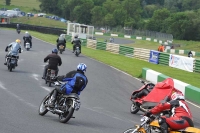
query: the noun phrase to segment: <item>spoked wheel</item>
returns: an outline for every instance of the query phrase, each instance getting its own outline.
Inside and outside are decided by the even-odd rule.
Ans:
[[[45,115],[48,111],[45,106],[47,103],[50,97],[50,95],[47,95],[42,101],[39,107],[38,113],[40,113],[38,114],[42,116]]]
[[[132,114],[136,114],[139,110],[139,108],[137,104],[135,103],[137,102],[132,102],[130,109],[130,111]]]
[[[74,108],[71,106],[73,102],[74,101],[71,100],[67,101],[67,104],[69,107],[70,108],[66,107],[66,109],[65,113],[60,114],[59,116],[59,120],[61,123],[65,123],[68,122],[73,115],[74,111]]]

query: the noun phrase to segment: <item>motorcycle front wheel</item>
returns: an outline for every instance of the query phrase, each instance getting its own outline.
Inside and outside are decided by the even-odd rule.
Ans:
[[[133,128],[129,128],[131,129],[128,129],[122,133],[145,133],[147,132],[139,131],[133,131],[136,129]]]
[[[132,114],[136,114],[139,110],[139,108],[136,102],[132,102],[130,109],[130,111]]]
[[[38,113],[40,113],[38,114],[42,116],[45,115],[48,111],[48,109],[46,109],[45,104],[47,104],[48,101],[50,97],[50,95],[47,95],[42,101],[39,107]]]

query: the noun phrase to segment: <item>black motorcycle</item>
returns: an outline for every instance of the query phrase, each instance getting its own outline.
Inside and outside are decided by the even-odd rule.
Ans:
[[[81,103],[80,103],[78,94],[74,93],[72,93],[69,95],[64,95],[64,94],[60,92],[60,87],[62,84],[61,82],[57,81],[55,82],[56,88],[54,88],[58,90],[58,94],[56,99],[55,106],[53,107],[49,107],[45,105],[48,104],[49,104],[51,100],[51,96],[53,92],[53,90],[43,99],[40,105],[39,110],[39,115],[43,116],[44,115],[49,111],[55,114],[59,115],[59,120],[61,123],[65,123],[69,121],[71,117],[72,118],[76,118],[74,117],[73,116],[74,110],[78,111],[80,107]]]
[[[79,56],[80,52],[80,48],[77,46],[76,45],[75,51],[76,52],[74,52],[77,57]]]
[[[17,68],[17,60],[18,60],[16,56],[9,56],[11,57],[7,57],[7,65],[8,69],[10,72],[14,69],[15,69],[16,66]]]
[[[62,54],[64,50],[64,45],[60,45],[59,47],[59,51],[61,55]]]

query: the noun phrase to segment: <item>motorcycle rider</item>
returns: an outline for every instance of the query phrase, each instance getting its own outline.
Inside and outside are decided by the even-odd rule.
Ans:
[[[58,73],[58,70],[59,72],[58,66],[61,66],[62,62],[61,58],[58,54],[57,56],[58,51],[55,47],[52,51],[52,54],[47,55],[44,59],[44,62],[47,62],[49,59],[49,64],[44,67],[44,70],[42,79],[45,79],[47,71],[47,69],[51,69],[56,70],[56,77]]]
[[[24,37],[23,35],[24,44],[24,48],[27,41],[28,43],[29,41],[31,49],[32,47],[32,36],[28,33],[30,32],[26,31]]]
[[[58,92],[61,93],[68,95],[72,93],[76,93],[76,94],[80,95],[80,92],[83,91],[83,90],[86,86],[88,82],[88,80],[84,73],[84,71],[85,73],[87,68],[86,64],[82,63],[79,63],[77,67],[77,70],[74,70],[67,73],[66,75],[60,76],[57,77],[57,80],[62,81],[69,81],[66,84],[62,85],[59,89],[55,89],[52,94],[50,101],[49,101],[50,103],[45,106],[53,107],[54,107],[54,106]]]
[[[161,128],[162,133],[168,133],[168,127],[173,130],[178,130],[183,129],[187,127],[192,127],[194,126],[192,118],[192,115],[190,110],[185,100],[184,95],[180,92],[178,92],[174,91],[170,97],[170,101],[168,102],[159,104],[152,109],[148,112],[145,113],[146,116],[150,117],[151,114],[157,114],[165,110],[170,110],[171,114],[170,113],[170,117],[162,116],[158,121]]]
[[[81,42],[79,38],[78,39],[78,35],[75,35],[73,41],[71,42],[73,45],[73,52],[72,53],[76,52],[75,51],[75,48],[78,46],[80,50],[80,54],[81,52]]]
[[[11,56],[15,56],[18,60],[19,58],[18,53],[21,53],[21,48],[20,44],[21,42],[18,38],[16,41],[11,43],[6,47],[5,52],[7,52],[6,56],[5,57],[5,61],[4,65],[7,65],[7,58]],[[8,52],[8,50],[8,48],[12,48],[11,49],[10,51]],[[16,65],[17,66],[18,66],[17,62]]]
[[[61,34],[57,40],[56,43],[57,41],[57,49],[59,49],[59,46],[62,45],[64,46],[64,50],[65,52],[66,42],[66,41],[64,37],[63,38],[63,34]]]
[[[16,28],[17,31],[20,30],[20,25],[18,24],[17,23]]]

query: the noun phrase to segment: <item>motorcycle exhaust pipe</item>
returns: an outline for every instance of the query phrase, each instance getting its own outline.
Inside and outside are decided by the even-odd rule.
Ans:
[[[146,109],[141,106],[140,105],[140,110],[144,112],[145,112],[149,111]]]
[[[55,108],[54,112],[59,114],[64,113],[63,111],[56,109]]]

